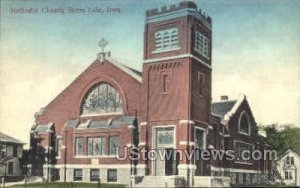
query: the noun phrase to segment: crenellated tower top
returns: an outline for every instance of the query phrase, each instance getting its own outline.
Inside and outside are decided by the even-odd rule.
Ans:
[[[212,20],[210,16],[206,15],[206,13],[201,11],[201,9],[198,9],[196,4],[194,2],[190,1],[183,1],[178,4],[174,4],[169,6],[164,6],[159,8],[151,9],[146,11],[146,22],[154,22],[159,20],[160,19],[167,19],[164,17],[174,18],[179,16],[190,15],[196,16],[204,24],[210,28],[211,28],[211,24]]]

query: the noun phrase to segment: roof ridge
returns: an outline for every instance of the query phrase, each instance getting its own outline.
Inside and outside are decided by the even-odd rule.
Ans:
[[[212,104],[222,103],[231,102],[237,102],[238,99],[234,99],[230,100],[218,101],[212,102]]]
[[[223,124],[227,125],[232,115],[235,114],[235,113],[239,107],[246,98],[245,94],[240,94],[237,101],[235,103],[231,109],[231,110],[226,113],[223,118],[222,123],[225,123]]]
[[[119,68],[131,76],[137,80],[137,81],[142,82],[142,78],[141,75],[136,74],[136,72],[132,70],[136,70],[132,68],[127,67],[129,66],[124,65],[117,60],[111,57],[106,57],[106,61],[107,60],[118,67]]]

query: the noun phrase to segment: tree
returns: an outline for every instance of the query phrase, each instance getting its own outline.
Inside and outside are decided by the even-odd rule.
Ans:
[[[41,176],[43,173],[43,165],[45,162],[45,150],[41,143],[43,139],[34,132],[30,134],[30,145],[29,156],[29,160],[32,165],[32,175]]]
[[[269,145],[270,145],[272,149],[276,150],[278,154],[279,155],[283,154],[286,150],[291,149],[295,151],[296,152],[300,153],[300,128],[298,128],[292,125],[283,125],[274,124],[267,126],[264,128],[266,132],[267,136],[266,140]],[[283,127],[283,130],[279,130],[278,127]]]
[[[4,145],[0,145],[0,166],[4,166],[8,163],[6,162],[14,157],[11,156],[8,156],[6,152],[6,147],[8,146]]]
[[[32,163],[32,175],[37,176],[41,176],[44,174],[43,170],[43,166],[47,164],[47,180],[50,176],[48,175],[51,174],[53,165],[56,164],[56,158],[55,145],[56,140],[55,129],[51,130],[50,137],[44,137],[40,135],[36,132],[32,132],[30,136],[30,143],[29,158],[28,160],[31,165]],[[47,147],[43,146],[42,141],[45,139],[49,139],[50,142],[49,142]]]

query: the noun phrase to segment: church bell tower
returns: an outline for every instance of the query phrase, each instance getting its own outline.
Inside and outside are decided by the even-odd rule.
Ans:
[[[205,130],[209,125],[210,120],[211,90],[211,71],[212,43],[211,18],[200,11],[194,2],[188,1],[183,1],[176,5],[166,6],[159,9],[154,9],[146,11],[146,20],[144,34],[144,52],[142,102],[142,121],[140,125],[140,144],[150,149],[161,148],[170,149],[190,149],[196,143],[194,127],[201,127]],[[173,169],[168,169],[168,160],[163,163],[159,162],[148,162],[149,174],[155,175],[180,174],[185,172],[183,167],[187,166],[192,163],[186,159],[182,161],[178,161],[174,169],[174,164],[170,164]],[[164,166],[163,170],[156,167]]]

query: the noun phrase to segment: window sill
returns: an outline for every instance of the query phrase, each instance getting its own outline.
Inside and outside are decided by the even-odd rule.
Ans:
[[[153,54],[161,53],[175,51],[180,49],[180,47],[172,47],[174,48],[169,48],[157,50],[153,50],[152,53]]]
[[[249,165],[253,165],[253,163],[240,161],[234,161],[234,163],[241,164]]]
[[[113,155],[101,155],[89,156],[84,155],[80,156],[74,156],[74,158],[116,158],[119,156]]]
[[[251,134],[249,134],[242,132],[239,131],[239,133],[247,136],[251,136]]]
[[[83,180],[81,179],[77,179],[75,180],[74,178],[74,182],[79,182]]]

